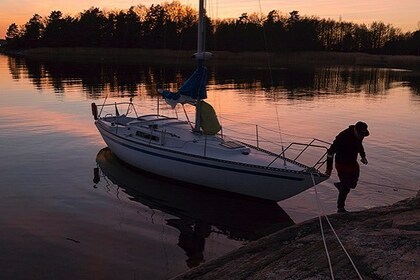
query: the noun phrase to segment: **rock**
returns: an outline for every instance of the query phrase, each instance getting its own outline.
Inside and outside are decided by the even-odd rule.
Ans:
[[[415,197],[401,201],[391,206],[379,207],[367,210],[345,214],[335,214],[327,217],[363,279],[387,279],[391,280],[402,279],[420,279],[420,221],[420,193]],[[248,244],[220,258],[210,261],[175,278],[176,280],[187,279],[198,279],[202,280],[225,279],[233,280],[238,279],[278,280],[283,279],[331,279],[331,274],[321,234],[319,220],[316,218],[306,222],[287,228]],[[360,279],[356,271],[334,235],[324,216],[322,220],[327,245],[335,279]]]

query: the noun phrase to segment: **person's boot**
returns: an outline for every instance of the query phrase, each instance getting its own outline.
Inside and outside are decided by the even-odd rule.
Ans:
[[[348,213],[348,211],[344,208],[338,208],[337,213]]]

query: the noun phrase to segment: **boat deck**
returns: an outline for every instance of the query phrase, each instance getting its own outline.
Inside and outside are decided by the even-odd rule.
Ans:
[[[279,168],[294,171],[302,171],[308,168],[308,167],[293,161],[279,157],[274,154],[264,150],[249,146],[225,136],[217,135],[207,135],[200,132],[194,132],[188,122],[166,117],[154,115],[147,115],[136,118],[122,115],[117,117],[106,117],[101,119],[110,124],[110,126],[118,127],[119,134],[123,135],[142,144],[147,143],[152,146],[156,146],[160,148],[169,148],[173,151],[181,153],[187,152],[196,156],[200,156],[219,160],[236,162],[240,164],[267,167]]]

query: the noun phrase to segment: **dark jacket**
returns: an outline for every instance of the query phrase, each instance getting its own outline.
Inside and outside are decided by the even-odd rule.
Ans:
[[[352,164],[357,163],[357,157],[359,153],[362,158],[366,156],[362,142],[363,139],[358,139],[354,132],[355,126],[351,124],[348,128],[338,134],[330,148],[328,149],[327,156],[327,169],[332,169],[333,161],[333,156],[335,153],[335,159],[337,164]]]

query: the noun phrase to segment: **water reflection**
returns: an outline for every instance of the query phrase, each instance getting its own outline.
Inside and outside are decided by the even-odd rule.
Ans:
[[[114,156],[108,148],[103,148],[97,155],[96,161],[99,167],[94,169],[94,180],[95,186],[102,180],[109,180],[129,195],[130,199],[154,209],[162,211],[172,216],[171,218],[165,218],[166,225],[179,230],[178,246],[184,250],[187,257],[186,262],[189,267],[197,266],[204,261],[204,253],[206,240],[212,232],[222,234],[231,239],[240,240],[254,240],[278,230],[294,224],[292,220],[277,203],[241,197],[213,191],[181,183],[176,183],[153,176],[127,166]]]
[[[415,95],[419,93],[420,86],[418,80],[418,74],[413,75],[408,71],[380,68],[346,67],[342,66],[314,67],[297,67],[289,65],[282,68],[275,68],[270,71],[265,67],[248,68],[216,65],[210,64],[209,84],[224,87],[243,89],[250,91],[264,89],[268,98],[276,98],[270,93],[274,92],[283,94],[289,98],[310,98],[315,95],[322,94],[364,93],[373,95],[384,94],[389,89],[402,84],[409,86]],[[155,95],[157,88],[162,86],[176,90],[191,73],[193,66],[188,64],[170,65],[156,64],[114,63],[99,61],[84,61],[80,59],[52,60],[40,60],[15,56],[8,56],[8,65],[10,73],[14,79],[21,79],[27,76],[37,89],[53,88],[56,94],[65,92],[69,88],[76,87],[81,88],[91,98],[103,97],[106,93],[116,96],[123,94],[135,94],[139,92],[151,95]]]
[[[314,89],[321,93],[323,92],[328,93],[356,93],[365,92],[369,94],[384,94],[388,90],[394,86],[394,83],[400,83],[403,79],[403,77],[399,71],[394,71],[384,68],[355,68],[333,67],[326,67],[324,68],[319,68],[315,71],[314,84]]]

